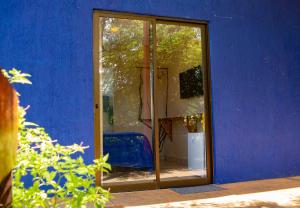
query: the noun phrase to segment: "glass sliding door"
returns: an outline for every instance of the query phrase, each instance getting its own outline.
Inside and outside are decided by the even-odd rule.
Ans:
[[[157,49],[157,71],[158,93],[159,105],[155,107],[158,108],[160,153],[160,175],[161,181],[174,180],[180,180],[196,178],[206,178],[206,150],[205,123],[204,119],[205,115],[204,94],[204,73],[202,39],[202,34],[201,27],[193,25],[188,25],[169,22],[162,22],[156,25]]]
[[[116,18],[110,17],[100,17],[100,50],[100,94],[102,101],[102,122],[103,154],[109,154],[109,158],[108,162],[112,165],[112,169],[111,173],[103,175],[103,183],[116,184],[149,180],[153,181],[155,179],[154,170],[154,147],[151,106],[151,89],[150,78],[152,65],[150,62],[152,54],[150,45],[152,25],[149,21]]]
[[[98,177],[99,183],[114,190],[133,190],[150,189],[164,187],[197,185],[211,183],[210,119],[209,92],[206,53],[206,26],[202,24],[160,19],[153,17],[135,16],[110,13],[94,12],[94,43],[95,93],[95,156],[110,154],[108,162],[113,166],[111,172]]]

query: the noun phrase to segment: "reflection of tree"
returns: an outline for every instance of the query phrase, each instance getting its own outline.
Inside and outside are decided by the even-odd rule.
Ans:
[[[124,131],[128,130],[129,131],[134,129],[128,129],[128,128],[137,127],[140,123],[137,121],[138,115],[139,95],[138,97],[139,87],[140,69],[136,68],[138,66],[142,66],[143,62],[143,21],[111,18],[103,18],[102,25],[102,55],[101,59],[102,63],[102,89],[104,94],[114,95],[114,119],[115,123],[114,127],[120,128]]]
[[[109,75],[113,73],[113,76],[108,79],[103,79],[104,83],[103,84],[104,87],[110,86],[112,89],[116,90],[121,89],[128,85],[132,84],[136,80],[131,75],[130,71],[136,70],[136,66],[141,66],[143,59],[143,50],[142,46],[143,34],[143,21],[111,18],[103,18],[102,24],[103,30],[103,38],[102,45],[103,49],[102,60],[102,66],[105,74]]]
[[[169,86],[168,105],[170,108],[168,111],[168,117],[174,117],[188,115],[192,115],[198,113],[202,111],[201,103],[201,99],[199,97],[195,97],[187,99],[180,99],[180,94],[179,73],[180,73],[194,67],[201,65],[202,61],[201,51],[201,29],[199,28],[187,26],[158,24],[157,27],[157,37],[158,41],[157,52],[157,65],[160,67],[167,67],[169,72],[169,77],[167,81]]]
[[[120,126],[129,126],[127,125],[137,126],[138,120],[139,97],[140,67],[144,66],[144,47],[143,43],[144,33],[144,22],[139,20],[132,20],[113,18],[102,18],[102,52],[101,56],[102,68],[102,75],[101,86],[103,94],[113,95],[122,99],[115,99],[115,104],[123,109],[114,109],[114,114],[118,116]],[[158,24],[156,29],[157,35],[157,63],[158,67],[165,67],[171,69],[175,67],[179,67],[185,69],[199,65],[201,62],[201,33],[200,28],[185,26]]]
[[[198,66],[201,61],[201,32],[200,28],[185,26],[173,25],[157,24],[157,37],[158,41],[157,54],[157,60],[158,66],[165,67],[169,67],[176,64],[177,67],[185,68],[189,67]]]
[[[102,65],[104,70],[114,71],[114,75],[113,80],[109,79],[110,85],[113,81],[113,88],[115,89],[122,88],[133,81],[131,78],[132,73],[127,72],[143,65],[143,21],[112,18],[103,18],[102,24],[103,32],[103,39],[102,44],[103,48],[102,61]],[[157,63],[159,67],[169,67],[175,64],[183,68],[198,66],[201,61],[201,32],[200,28],[185,26],[174,25],[158,24],[156,29],[158,45],[157,50]]]

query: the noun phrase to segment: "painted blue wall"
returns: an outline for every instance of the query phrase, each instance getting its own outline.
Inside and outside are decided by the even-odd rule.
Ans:
[[[233,0],[159,0],[50,0],[0,0],[0,66],[7,68],[15,67],[32,74],[33,86],[20,87],[22,104],[31,104],[29,119],[45,127],[50,134],[64,144],[69,144],[82,141],[91,147],[86,156],[87,161],[93,160],[93,76],[92,53],[92,9],[99,9],[129,12],[209,21],[212,89],[215,182],[220,183],[296,175],[300,175],[300,23],[300,2],[296,0],[253,0],[249,1]]]

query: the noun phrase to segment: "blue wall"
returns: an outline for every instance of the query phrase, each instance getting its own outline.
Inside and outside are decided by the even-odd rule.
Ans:
[[[45,127],[50,134],[64,144],[69,144],[82,141],[91,147],[86,157],[89,162],[93,159],[93,76],[92,53],[92,9],[99,9],[120,11],[209,21],[212,89],[215,182],[220,183],[296,175],[300,175],[300,36],[300,2],[296,0],[253,0],[249,1],[233,0],[159,0],[51,0],[0,0],[0,66],[7,68],[15,67],[32,74],[33,86],[19,87],[22,94],[21,100],[24,105],[31,104],[29,119]]]

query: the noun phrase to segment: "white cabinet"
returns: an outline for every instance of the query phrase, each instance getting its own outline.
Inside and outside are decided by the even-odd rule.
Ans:
[[[191,170],[205,170],[206,168],[206,158],[205,137],[204,132],[200,132],[198,133],[188,133],[188,168]],[[201,174],[200,171],[199,174]]]

